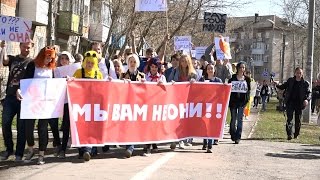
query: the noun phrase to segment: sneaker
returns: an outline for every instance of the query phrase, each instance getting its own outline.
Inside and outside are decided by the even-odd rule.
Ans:
[[[39,155],[37,164],[40,165],[41,165],[45,164],[44,157],[44,156]]]
[[[202,150],[206,150],[207,148],[207,146],[205,145],[203,145]]]
[[[153,148],[152,151],[156,153],[160,150],[157,148]]]
[[[132,151],[128,149],[125,151],[125,155],[128,159],[129,158],[132,156]]]
[[[185,146],[192,146],[192,144],[190,143],[185,143]]]
[[[63,159],[65,159],[66,158],[65,153],[65,151],[61,150],[59,153],[58,158]]]
[[[219,140],[214,140],[213,145],[218,145],[219,144]]]
[[[179,142],[179,149],[185,149],[185,146],[183,142]]]
[[[176,147],[176,143],[171,143],[170,148],[170,149],[174,150]]]
[[[8,159],[13,153],[9,153],[8,151],[5,151],[1,157],[2,162],[3,161]]]
[[[206,152],[208,153],[212,153],[212,152],[211,148],[208,148]]]
[[[14,161],[17,162],[22,162],[22,157],[20,156],[16,156]]]
[[[24,161],[26,162],[30,162],[32,158],[34,155],[34,151],[28,151],[27,155],[26,156]]]
[[[83,157],[83,158],[85,161],[89,161],[91,158],[91,156],[89,152],[84,152]]]
[[[287,139],[289,142],[292,138],[292,136],[288,136]]]
[[[146,150],[143,154],[143,156],[148,157],[151,155],[151,149],[146,149]]]

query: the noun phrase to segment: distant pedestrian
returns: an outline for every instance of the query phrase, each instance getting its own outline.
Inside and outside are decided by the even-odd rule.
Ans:
[[[265,111],[266,111],[266,108],[267,98],[269,95],[269,86],[267,85],[267,81],[265,80],[264,79],[260,94],[261,95],[262,103],[262,109],[260,110]]]
[[[284,101],[286,105],[287,119],[286,127],[287,135],[287,139],[290,140],[292,139],[292,134],[294,134],[293,138],[298,138],[300,132],[301,124],[301,117],[302,111],[308,104],[310,100],[310,93],[311,95],[309,84],[310,83],[303,79],[303,72],[302,68],[298,67],[295,69],[295,73],[294,77],[289,78],[285,83],[281,85],[277,85],[276,87],[282,90],[285,89],[285,94]],[[292,132],[293,124],[293,113],[295,113],[295,128],[294,133]]]

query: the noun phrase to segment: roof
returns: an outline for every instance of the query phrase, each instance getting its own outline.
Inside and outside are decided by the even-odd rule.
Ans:
[[[289,25],[290,24],[285,18],[281,18],[275,15],[269,15],[265,16],[259,16],[235,17],[231,17],[227,19],[227,24],[230,24],[226,26],[231,29],[228,29],[232,31],[237,31],[238,29],[242,29],[247,27],[254,28],[260,28],[262,29],[267,28],[271,28],[285,30],[289,28],[288,24]]]

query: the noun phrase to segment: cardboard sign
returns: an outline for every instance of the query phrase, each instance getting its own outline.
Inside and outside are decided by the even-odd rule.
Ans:
[[[229,37],[223,37],[223,39],[219,37],[215,37],[215,47],[217,58],[218,60],[231,59],[232,59],[231,54],[229,41]]]
[[[207,48],[208,47],[195,47],[195,51],[196,51],[195,55],[196,59],[200,60],[202,58],[200,57],[204,55]]]
[[[67,82],[66,79],[60,78],[40,78],[36,79],[24,79],[20,81],[21,92],[23,99],[21,102],[21,110],[20,119],[46,119],[62,117],[63,113],[64,102],[66,93],[66,87]]]
[[[153,12],[162,11],[167,11],[167,0],[135,0],[135,11],[149,11]]]
[[[76,70],[80,69],[81,68],[81,64],[79,63],[75,63],[73,64],[72,64],[64,66],[57,67],[55,70],[55,77],[60,78],[66,78],[67,76],[72,77],[73,77],[74,74]]]
[[[204,18],[203,31],[215,32],[224,33],[225,33],[226,26],[227,14],[212,13],[208,12],[204,12]]]
[[[32,29],[32,21],[27,20],[20,17],[19,17],[0,15],[0,25],[1,23],[0,30],[0,40],[10,41],[21,42],[30,42],[30,33],[32,32],[31,27]]]
[[[177,51],[181,50],[184,51],[190,51],[190,50],[192,47],[191,40],[191,36],[175,36],[174,39],[174,50]]]
[[[233,81],[232,80],[231,85],[232,83],[231,92],[243,93],[247,93],[248,89],[248,86],[246,81]]]

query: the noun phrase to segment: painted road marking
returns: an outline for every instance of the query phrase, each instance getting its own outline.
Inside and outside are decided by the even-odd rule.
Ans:
[[[132,176],[131,180],[143,180],[149,177],[158,169],[164,164],[169,161],[172,157],[174,157],[176,153],[174,152],[169,152],[159,159],[139,172],[133,177]]]

